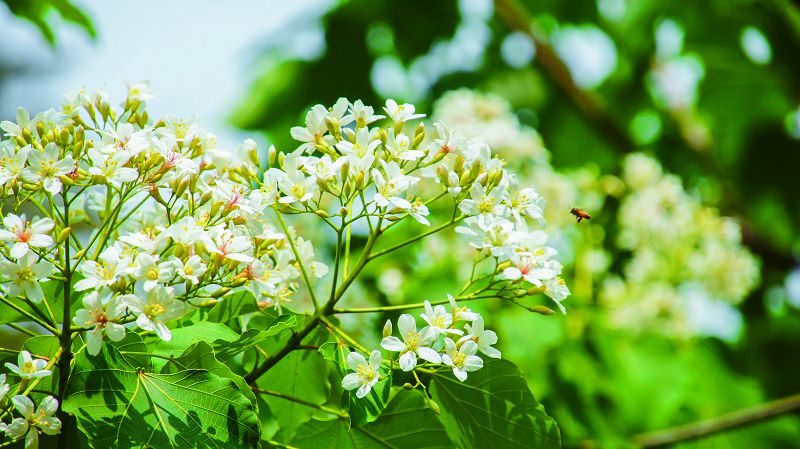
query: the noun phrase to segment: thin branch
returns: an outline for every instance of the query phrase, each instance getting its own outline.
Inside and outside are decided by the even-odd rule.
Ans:
[[[310,402],[293,396],[287,395],[277,391],[257,388],[252,386],[251,390],[255,393],[277,397],[288,401],[297,403],[301,405],[335,415],[340,419],[347,419],[348,417],[346,412]]]
[[[603,101],[599,96],[581,89],[575,82],[568,68],[556,53],[552,46],[548,44],[540,32],[533,27],[533,21],[527,9],[517,0],[495,0],[495,9],[497,14],[510,29],[526,34],[533,40],[536,50],[536,61],[541,64],[545,71],[598,132],[606,137],[623,152],[631,152],[636,150],[637,146],[623,129],[616,123],[608,112]]]
[[[729,413],[718,417],[700,421],[658,431],[636,435],[633,440],[636,445],[641,448],[656,448],[710,436],[728,430],[748,425],[800,409],[800,393],[791,396]]]

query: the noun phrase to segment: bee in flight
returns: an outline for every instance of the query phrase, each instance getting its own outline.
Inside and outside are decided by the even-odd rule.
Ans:
[[[578,208],[572,208],[570,212],[570,213],[576,217],[578,224],[583,219],[585,219],[590,220],[591,218],[589,214],[583,210]]]

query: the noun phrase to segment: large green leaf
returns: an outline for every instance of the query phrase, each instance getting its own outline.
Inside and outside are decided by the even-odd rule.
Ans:
[[[276,335],[285,330],[290,329],[295,325],[297,321],[295,315],[284,315],[276,319],[266,330],[254,329],[252,328],[245,331],[233,341],[220,341],[215,347],[218,359],[224,362],[241,353],[255,346],[260,345],[270,339],[273,339]]]
[[[201,322],[191,325],[171,330],[172,337],[169,341],[157,340],[152,344],[150,349],[154,354],[165,357],[178,357],[184,353],[189,347],[200,341],[204,341],[208,343],[213,347],[224,342],[232,342],[239,338],[239,334],[223,324],[210,322]],[[165,361],[157,358],[152,360],[153,366],[157,369],[164,365]]]
[[[169,360],[161,370],[162,374],[176,373],[190,369],[203,369],[217,376],[231,379],[237,386],[242,394],[250,400],[252,404],[256,404],[256,399],[255,395],[242,377],[233,373],[229,367],[217,359],[213,348],[207,342],[201,341],[188,348],[182,356]]]
[[[222,323],[228,323],[245,314],[260,311],[256,300],[250,292],[245,291],[240,293],[228,296],[224,298],[211,309],[208,315],[208,320],[213,322]]]
[[[294,351],[285,357],[257,381],[257,386],[262,389],[272,391],[313,404],[320,405],[325,403],[329,395],[329,386],[326,361],[317,351]],[[295,429],[300,425],[309,420],[317,410],[303,404],[272,395],[264,394],[263,398],[277,419],[281,429],[280,435],[285,439],[290,439]]]
[[[95,449],[138,447],[171,448],[183,447],[236,449],[257,447],[260,435],[258,418],[251,403],[233,381],[200,369],[183,370],[172,374],[156,374],[133,367],[112,345],[106,345],[98,356],[88,356],[85,352],[78,355],[68,386],[63,407],[65,411],[76,416],[78,426]]]
[[[441,413],[439,417],[451,439],[460,447],[466,449],[473,448],[478,449],[490,447],[519,448],[561,448],[560,433],[554,420],[545,413],[543,406],[536,401],[519,369],[513,364],[505,360],[487,360],[483,369],[470,374],[468,379],[462,383],[450,373],[436,373],[431,383],[430,390],[435,401],[440,405]]]
[[[330,447],[350,449],[393,448],[435,449],[452,448],[453,444],[450,440],[442,424],[438,421],[423,397],[419,392],[409,391],[399,391],[391,401],[380,418],[372,423],[350,429],[346,421],[342,420],[326,421],[311,420],[300,428],[292,444],[300,449]]]

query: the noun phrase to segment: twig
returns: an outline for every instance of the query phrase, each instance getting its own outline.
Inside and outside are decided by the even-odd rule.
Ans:
[[[729,413],[718,417],[687,424],[653,432],[636,435],[633,439],[635,445],[640,448],[655,448],[705,437],[731,429],[748,425],[787,413],[794,410],[800,409],[800,393],[791,396]]]
[[[527,34],[533,40],[536,50],[536,59],[559,88],[571,99],[574,104],[596,130],[610,140],[623,152],[631,152],[636,150],[637,146],[623,129],[613,119],[606,109],[605,104],[600,97],[582,89],[576,84],[568,68],[556,53],[552,46],[547,43],[540,32],[533,27],[533,21],[528,11],[518,0],[495,0],[495,9],[497,14],[506,24],[510,29]]]

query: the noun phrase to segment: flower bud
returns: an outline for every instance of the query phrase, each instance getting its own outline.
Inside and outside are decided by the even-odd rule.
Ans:
[[[424,123],[420,122],[415,130],[414,138],[412,144],[411,148],[413,149],[418,148],[421,143],[422,143],[426,136]]]
[[[61,243],[65,241],[69,236],[71,231],[71,227],[67,227],[60,232],[58,237],[56,243]]]
[[[207,299],[197,304],[196,303],[197,307],[208,308],[215,306],[219,301],[220,300],[214,299]]]
[[[44,123],[40,121],[36,124],[36,128],[37,134],[41,137],[45,135],[46,131],[44,124]]]
[[[414,386],[410,383],[407,382],[403,384],[403,388],[407,390],[411,390],[414,389]]]
[[[392,321],[387,319],[387,320],[383,328],[383,332],[382,334],[384,338],[391,336],[393,331]]]
[[[231,289],[227,287],[222,287],[217,290],[210,295],[214,298],[219,298],[230,292]]]
[[[532,312],[541,314],[546,316],[555,314],[555,311],[545,306],[541,305],[534,305],[536,306],[531,306],[527,309]]]
[[[440,415],[440,408],[438,404],[433,400],[432,399],[428,399],[428,403],[430,407],[432,412],[436,415]]]
[[[315,214],[320,217],[324,218],[328,218],[331,216],[325,211],[320,209],[320,210],[315,211]]]
[[[278,153],[274,145],[270,145],[267,155],[268,163],[270,167],[274,166],[277,160],[278,154]]]
[[[436,172],[438,179],[440,183],[446,186],[449,185],[448,179],[449,173],[447,167],[443,165],[440,165],[436,167]]]

